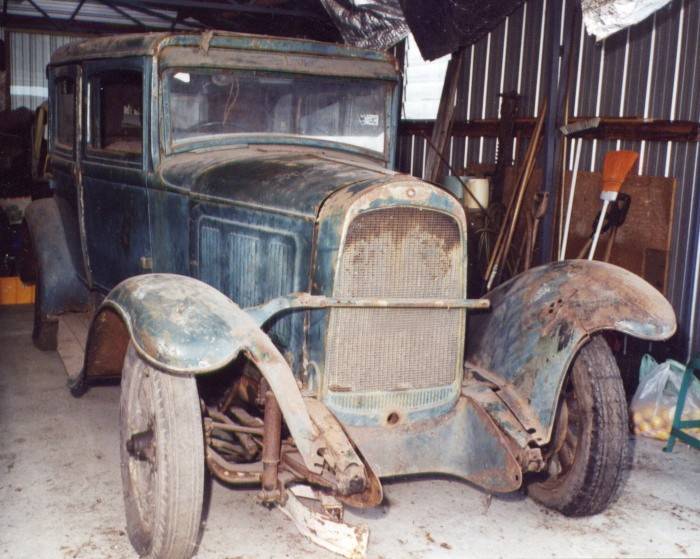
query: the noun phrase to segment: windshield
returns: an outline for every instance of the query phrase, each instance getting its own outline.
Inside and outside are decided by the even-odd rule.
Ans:
[[[380,81],[255,71],[220,69],[210,70],[167,70],[164,82],[169,105],[171,139],[174,144],[214,134],[236,134],[265,133],[294,135],[349,144],[384,153],[388,97],[391,91],[391,84]]]

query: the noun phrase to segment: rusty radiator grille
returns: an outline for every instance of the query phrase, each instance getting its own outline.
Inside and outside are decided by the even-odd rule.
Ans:
[[[325,372],[330,392],[359,392],[406,390],[451,385],[455,380],[463,343],[464,310],[424,309],[368,309],[338,308],[330,311]],[[462,244],[458,223],[451,217],[439,212],[408,207],[395,207],[369,211],[359,215],[350,225],[340,259],[333,295],[340,297],[398,297],[455,298],[463,297],[465,279],[462,264]]]

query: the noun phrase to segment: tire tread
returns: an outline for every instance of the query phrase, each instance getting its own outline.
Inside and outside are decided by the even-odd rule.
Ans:
[[[125,360],[122,385],[122,413],[128,413],[132,377],[136,375],[146,375],[151,385],[156,422],[155,426],[157,462],[156,484],[153,508],[154,521],[151,532],[147,533],[137,510],[128,503],[129,488],[124,488],[126,502],[127,528],[132,543],[141,556],[150,559],[190,559],[196,550],[200,528],[204,487],[204,445],[198,394],[194,377],[178,376],[155,370],[140,359],[130,343]],[[126,468],[127,456],[122,457],[122,469]],[[124,483],[128,483],[128,475],[124,475]]]
[[[602,512],[616,497],[620,490],[629,456],[627,404],[623,385],[617,364],[605,340],[600,336],[596,336],[579,351],[570,373],[576,375],[575,382],[584,384],[583,390],[589,392],[591,421],[590,440],[585,458],[585,467],[573,467],[559,484],[551,487],[546,483],[535,482],[529,485],[528,492],[538,502],[560,511],[567,516],[587,516]],[[575,459],[580,459],[578,448]]]

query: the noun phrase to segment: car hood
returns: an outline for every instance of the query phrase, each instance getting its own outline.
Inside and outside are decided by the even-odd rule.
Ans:
[[[368,161],[351,159],[325,151],[296,151],[245,147],[212,151],[192,152],[167,157],[159,167],[158,175],[166,188],[189,191],[192,196],[258,207],[315,218],[324,200],[335,191],[349,185],[386,178],[395,173]]]

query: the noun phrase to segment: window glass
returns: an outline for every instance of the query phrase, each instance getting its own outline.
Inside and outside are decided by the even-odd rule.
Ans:
[[[91,77],[88,83],[89,104],[87,117],[89,125],[87,143],[90,148],[122,154],[140,154],[142,150],[142,76],[140,72],[119,70],[108,72]]]
[[[75,136],[75,82],[74,78],[58,78],[56,81],[56,143],[72,150],[73,148]]]
[[[175,143],[219,135],[256,133],[294,135],[350,144],[383,153],[385,149],[386,105],[392,85],[380,81],[255,71],[188,69],[167,71],[165,82],[170,111],[170,126],[172,139]]]

